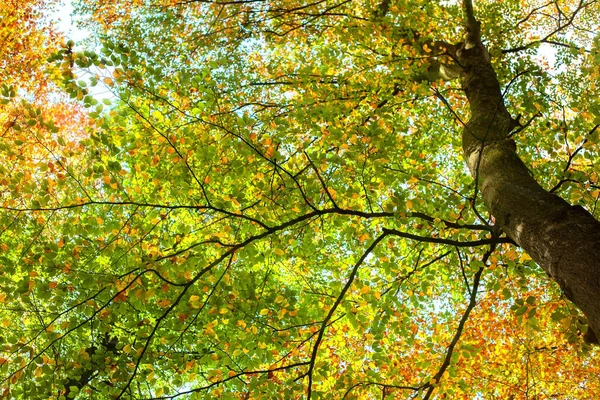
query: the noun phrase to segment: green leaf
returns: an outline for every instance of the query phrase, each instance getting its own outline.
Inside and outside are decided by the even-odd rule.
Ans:
[[[524,305],[519,307],[515,310],[515,314],[516,316],[520,316],[526,313],[524,312],[527,312],[528,308],[528,306]]]

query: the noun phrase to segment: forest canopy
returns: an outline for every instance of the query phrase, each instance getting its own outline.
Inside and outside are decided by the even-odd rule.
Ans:
[[[75,43],[52,20],[62,5],[54,0],[8,0],[0,4],[0,86],[0,397],[8,399],[523,399],[538,398],[579,399],[600,397],[600,369],[596,333],[600,333],[599,129],[600,125],[600,4],[594,0],[425,1],[421,0],[73,0],[74,20],[90,37]]]

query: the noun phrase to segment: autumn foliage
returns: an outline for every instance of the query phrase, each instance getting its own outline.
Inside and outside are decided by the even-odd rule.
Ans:
[[[460,131],[469,117],[468,102],[457,80],[432,79],[432,65],[450,67],[453,58],[439,44],[459,43],[464,35],[463,10],[453,2],[405,1],[181,1],[163,0],[129,1],[79,0],[73,5],[90,37],[86,43],[74,43],[54,29],[48,17],[49,1],[16,1],[0,4],[2,103],[0,110],[0,355],[1,397],[9,399],[87,398],[104,399],[274,399],[384,399],[432,398],[463,399],[598,398],[600,393],[598,350],[583,340],[588,328],[583,315],[526,253],[496,227],[461,159]],[[522,127],[513,134],[523,159],[541,185],[598,217],[598,130],[600,106],[596,93],[600,63],[597,32],[600,8],[595,2],[475,1],[476,15],[511,112],[522,115]]]

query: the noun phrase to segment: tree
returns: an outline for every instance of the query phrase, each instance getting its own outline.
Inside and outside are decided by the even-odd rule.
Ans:
[[[76,122],[77,132],[48,123],[57,116],[39,111],[6,127],[11,132],[45,132],[55,147],[22,147],[21,140],[2,145],[3,165],[1,231],[2,372],[5,398],[434,398],[585,398],[600,394],[595,332],[600,332],[600,308],[596,299],[600,270],[595,253],[600,243],[596,205],[600,192],[596,162],[600,105],[595,95],[600,63],[597,32],[600,8],[595,1],[520,1],[435,4],[423,1],[204,1],[151,0],[122,4],[101,0],[81,0],[76,7],[96,39],[84,51],[67,42],[49,60],[59,70],[65,92],[89,111]],[[111,91],[100,97],[97,87]]]

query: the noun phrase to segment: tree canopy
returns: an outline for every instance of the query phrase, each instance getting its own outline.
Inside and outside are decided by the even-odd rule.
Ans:
[[[0,148],[0,396],[7,399],[267,399],[600,398],[600,367],[595,332],[600,332],[600,251],[598,138],[600,123],[600,4],[594,0],[449,1],[401,0],[78,0],[73,2],[79,22],[91,36],[81,44],[61,36],[48,17],[52,1],[30,0],[0,4],[1,63]]]

